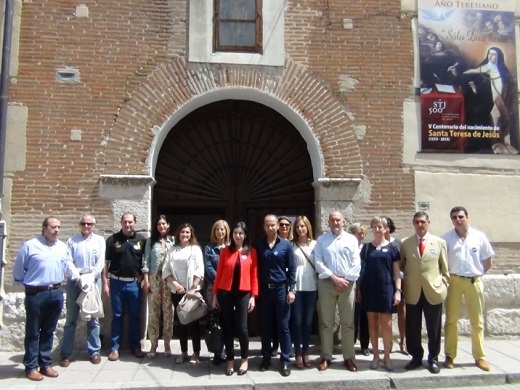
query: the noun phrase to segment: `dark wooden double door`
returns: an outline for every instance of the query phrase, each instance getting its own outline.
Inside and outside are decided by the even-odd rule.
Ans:
[[[158,158],[155,175],[157,183],[153,190],[153,215],[164,214],[170,217],[173,232],[180,223],[189,222],[194,226],[199,242],[203,245],[208,241],[212,224],[216,219],[225,219],[230,223],[246,221],[253,241],[261,237],[264,216],[269,213],[280,215],[307,215],[313,222],[314,210],[314,198],[312,168],[306,143],[294,126],[278,113],[270,108],[250,101],[224,100],[199,108],[188,115],[171,130],[162,147]]]

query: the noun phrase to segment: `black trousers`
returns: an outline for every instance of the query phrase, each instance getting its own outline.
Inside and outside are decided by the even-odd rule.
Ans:
[[[199,353],[201,349],[201,342],[200,327],[199,320],[197,320],[185,325],[179,324],[179,339],[181,348],[181,352],[187,353],[188,349],[188,334],[190,334],[192,339],[193,351],[195,353]],[[173,294],[172,292],[171,296],[173,305],[175,309],[181,300],[185,294]],[[177,316],[176,309],[174,310],[176,318]]]
[[[424,350],[421,343],[422,323],[422,314],[424,314],[428,339],[428,362],[438,361],[438,356],[440,352],[441,342],[441,330],[442,308],[442,303],[433,305],[428,302],[422,290],[418,303],[414,305],[406,303],[406,336],[407,350],[414,360],[422,360],[424,354]]]
[[[369,338],[368,321],[367,312],[361,308],[361,303],[357,302],[355,304],[355,317],[354,322],[355,320],[354,344],[359,337],[360,345],[361,349],[368,349],[369,345]]]
[[[226,349],[227,360],[231,362],[234,358],[234,345],[233,341],[235,332],[237,334],[240,345],[240,354],[242,359],[247,359],[249,351],[249,339],[247,322],[248,318],[247,310],[250,297],[250,292],[245,292],[241,291],[231,292],[219,289],[217,293],[218,301],[221,309],[223,321],[223,326],[224,342]]]

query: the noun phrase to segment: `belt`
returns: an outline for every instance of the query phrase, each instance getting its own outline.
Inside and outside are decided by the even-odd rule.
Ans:
[[[451,274],[451,276],[454,276],[465,279],[470,279],[471,281],[471,283],[474,283],[479,277],[480,279],[480,275],[478,276],[466,276],[454,274]]]
[[[56,283],[58,284],[54,284],[45,286],[35,286],[25,285],[25,290],[27,291],[38,292],[51,290],[55,290],[61,287],[61,283]]]
[[[112,280],[113,279],[126,282],[133,282],[137,280],[137,278],[133,277],[119,277],[112,274],[109,274],[109,276]]]
[[[287,282],[282,282],[278,283],[261,283],[269,289],[273,289],[288,285],[285,283]]]

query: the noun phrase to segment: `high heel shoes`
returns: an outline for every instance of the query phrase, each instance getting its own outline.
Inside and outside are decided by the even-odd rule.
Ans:
[[[234,372],[234,368],[232,363],[234,362],[230,361],[228,364],[227,369],[226,367],[225,375],[228,376],[232,376]]]
[[[240,367],[237,374],[238,376],[242,376],[246,374],[248,370],[248,363],[247,358],[246,360],[242,360]]]

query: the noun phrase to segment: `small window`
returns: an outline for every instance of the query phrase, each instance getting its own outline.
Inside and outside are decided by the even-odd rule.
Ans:
[[[241,52],[262,53],[262,0],[214,0],[214,52]]]

